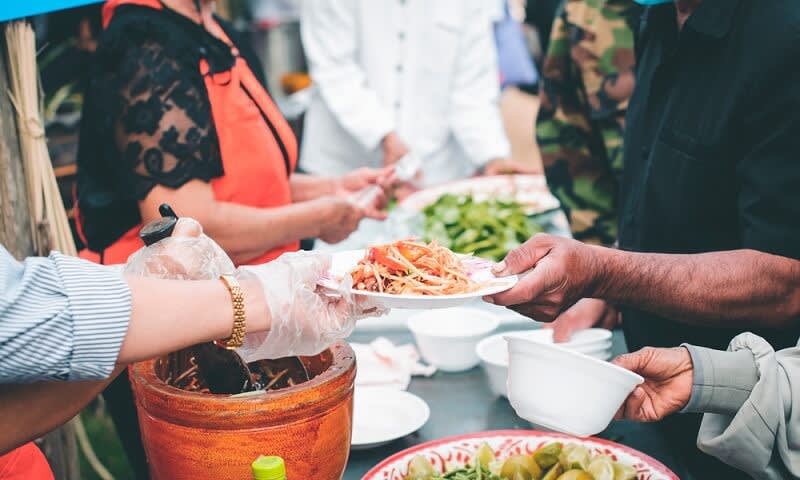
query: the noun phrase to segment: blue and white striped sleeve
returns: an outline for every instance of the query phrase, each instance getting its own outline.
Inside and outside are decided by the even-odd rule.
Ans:
[[[0,383],[20,383],[44,380],[97,380],[107,378],[114,369],[122,342],[127,332],[131,311],[131,296],[129,287],[123,279],[120,270],[98,265],[54,252],[47,258],[29,258],[20,264],[0,245]]]

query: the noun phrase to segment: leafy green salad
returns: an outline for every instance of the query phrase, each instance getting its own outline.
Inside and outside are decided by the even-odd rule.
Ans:
[[[520,245],[533,235],[544,230],[542,226],[528,216],[520,203],[511,200],[493,199],[482,201],[475,201],[471,195],[461,195],[445,194],[436,201],[423,209],[424,219],[424,236],[426,241],[435,241],[457,253],[472,254],[486,259],[501,260],[511,250]]]

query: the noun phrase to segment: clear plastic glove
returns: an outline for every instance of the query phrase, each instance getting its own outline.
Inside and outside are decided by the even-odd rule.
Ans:
[[[124,269],[124,274],[129,275],[156,278],[186,280],[206,280],[217,279],[223,274],[233,274],[235,270],[233,263],[221,247],[209,237],[203,234],[202,228],[199,223],[190,218],[180,218],[171,236],[136,252],[130,257]]]
[[[387,312],[366,301],[356,300],[351,291],[351,281],[346,278],[337,291],[323,289],[316,284],[330,270],[331,260],[330,255],[308,252],[287,253],[269,263],[253,267],[243,267],[239,269],[241,277],[253,276],[260,281],[271,316],[271,327],[269,332],[247,334],[244,344],[238,351],[246,362],[290,356],[316,355],[337,341],[346,338],[351,333],[358,319],[370,316],[379,316]]]

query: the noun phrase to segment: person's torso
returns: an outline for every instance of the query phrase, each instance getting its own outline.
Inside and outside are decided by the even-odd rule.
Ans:
[[[705,0],[677,36],[673,5],[654,7],[645,14],[637,66],[636,86],[626,117],[625,152],[620,204],[620,248],[633,251],[668,253],[695,253],[746,248],[740,229],[741,190],[748,179],[741,176],[737,166],[759,141],[744,125],[748,115],[758,114],[759,101],[770,93],[759,88],[780,72],[780,43],[774,36],[780,31],[763,28],[761,10],[789,4],[780,0],[763,3],[747,0]],[[645,346],[673,347],[685,342],[723,350],[742,329],[696,327],[632,309],[623,309],[623,325],[629,350],[636,350]],[[744,478],[694,447],[699,419],[686,417],[666,420],[664,424],[672,442],[682,452],[694,478]],[[794,345],[799,329],[768,330],[755,328],[754,332],[766,338],[777,349]],[[794,247],[777,243],[769,248],[776,252],[791,252]]]
[[[617,231],[617,193],[618,175],[622,167],[624,116],[634,83],[634,36],[642,10],[633,0],[608,0],[597,2],[569,0],[559,10],[550,48],[544,60],[541,97],[542,101],[537,122],[537,138],[551,191],[558,197],[569,216],[571,229],[575,238],[591,243],[614,244]]]
[[[467,19],[462,0],[442,0],[435,2],[420,0],[357,0],[354,4],[357,25],[355,29],[357,66],[364,72],[366,85],[376,94],[379,104],[392,115],[397,132],[411,149],[425,154],[425,182],[437,183],[473,174],[474,168],[454,138],[449,122],[451,86],[454,80],[462,37],[469,21],[491,21],[489,7],[485,19]],[[369,152],[341,126],[320,95],[315,93],[305,119],[301,165],[309,171],[326,174],[341,174],[360,166],[382,166],[382,152],[379,147]]]
[[[291,203],[291,194],[288,179],[297,161],[297,144],[291,129],[236,46],[226,38],[230,46],[218,41],[213,44],[218,48],[228,48],[232,56],[229,64],[219,69],[217,60],[205,55],[205,47],[198,45],[202,52],[195,70],[184,74],[200,76],[204,84],[222,164],[223,175],[212,179],[210,183],[216,201],[233,203],[260,208],[282,207]],[[137,10],[152,9],[152,15],[171,15],[174,29],[188,29],[200,28],[177,14],[166,10],[158,0],[120,0],[107,4],[107,24],[112,16],[125,15]],[[135,225],[102,252],[102,261],[107,264],[124,263],[129,255],[142,246],[137,234],[141,225]],[[247,263],[262,263],[277,257],[284,252],[298,249],[296,242],[265,252]],[[135,10],[109,9],[111,3],[116,7],[134,6]],[[197,35],[198,31],[186,34]]]
[[[624,169],[621,193],[620,243],[625,249],[669,253],[692,253],[743,248],[739,211],[742,206],[739,193],[748,181],[738,169],[744,158],[768,137],[748,128],[748,120],[764,113],[762,105],[771,94],[766,85],[778,85],[789,60],[780,58],[778,33],[763,30],[758,12],[763,7],[748,0],[710,0],[703,3],[688,21],[680,35],[676,33],[673,5],[651,8],[644,21],[636,86],[626,118]],[[791,255],[798,247],[778,244],[767,249],[774,253]],[[776,8],[783,0],[769,2]]]

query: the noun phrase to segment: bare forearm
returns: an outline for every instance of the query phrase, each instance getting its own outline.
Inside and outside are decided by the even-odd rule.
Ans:
[[[221,281],[178,281],[131,277],[126,279],[131,289],[132,311],[127,334],[121,347],[118,359],[118,364],[127,364],[175,351],[195,344],[229,337],[233,323],[233,311],[230,293]],[[269,311],[260,284],[254,280],[242,279],[241,283],[245,296],[245,310],[247,317],[247,332],[268,330],[271,324]]]
[[[326,214],[324,206],[310,202],[303,202],[282,207],[267,209],[254,208],[228,203],[216,203],[212,214],[205,214],[209,218],[198,219],[204,227],[205,232],[225,250],[235,263],[243,263],[256,257],[271,249],[305,238],[318,237]]]
[[[200,181],[193,181],[176,190],[158,186],[154,188],[140,206],[143,219],[146,223],[158,216],[158,206],[165,202],[169,203],[179,215],[195,218],[203,227],[205,232],[222,247],[235,263],[242,263],[259,256],[264,252],[300,239],[318,236],[321,227],[328,213],[323,205],[307,202],[272,208],[256,208],[233,203],[217,201],[210,186]]]
[[[337,179],[306,174],[293,174],[290,179],[291,196],[293,202],[301,202],[316,199],[325,196],[336,194],[338,188],[337,183]]]
[[[102,381],[82,382],[41,382],[30,384],[0,385],[0,405],[3,405],[3,413],[0,417],[0,431],[6,432],[0,438],[0,456],[49,432],[68,421],[77,414],[97,396],[125,367],[119,365],[108,379]]]
[[[800,262],[787,258],[750,250],[742,250],[689,255],[676,255],[637,253],[598,248],[598,274],[591,296],[605,299],[610,302],[649,311],[678,321],[709,326],[780,327],[800,320]]]

